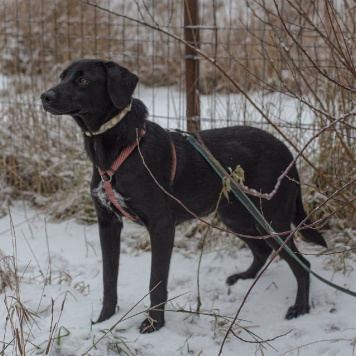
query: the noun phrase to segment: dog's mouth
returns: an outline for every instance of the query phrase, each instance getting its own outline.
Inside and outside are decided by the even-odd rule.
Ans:
[[[61,93],[51,89],[41,94],[42,105],[45,111],[55,115],[73,115],[78,113],[81,109],[81,105],[72,102],[64,97]]]
[[[69,107],[65,105],[61,106],[57,106],[53,105],[53,103],[42,100],[42,103],[44,110],[54,115],[74,115],[80,112],[80,108],[69,108]]]

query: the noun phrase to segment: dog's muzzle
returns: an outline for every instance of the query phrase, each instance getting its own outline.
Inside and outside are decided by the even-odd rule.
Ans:
[[[48,90],[50,91],[47,91],[42,94],[41,95],[41,99],[43,103],[44,104],[48,104],[55,100],[56,96],[55,92],[52,90]]]

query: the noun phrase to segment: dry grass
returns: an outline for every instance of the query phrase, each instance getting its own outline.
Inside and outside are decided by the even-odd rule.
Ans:
[[[8,118],[4,120],[0,129],[0,180],[5,183],[0,189],[0,194],[3,211],[6,210],[6,204],[11,203],[11,199],[23,199],[30,200],[35,206],[47,209],[55,218],[74,217],[83,222],[91,222],[95,220],[89,193],[89,185],[91,170],[91,166],[84,154],[82,139],[70,121],[61,121],[57,118],[39,114],[30,104],[24,108],[13,108],[3,111],[3,117]]]
[[[17,277],[16,269],[14,268],[13,257],[14,256],[6,256],[0,249],[0,294],[4,293],[6,289],[14,289],[16,283]]]
[[[2,15],[3,21],[0,30],[0,36],[5,44],[5,49],[2,56],[2,71],[16,75],[23,74],[34,76],[39,74],[43,77],[57,75],[61,65],[75,59],[85,57],[100,57],[117,60],[126,65],[139,71],[141,82],[147,85],[170,85],[180,83],[184,50],[182,45],[160,33],[151,30],[144,26],[138,26],[128,20],[104,12],[75,0],[66,0],[56,4],[30,0],[17,0],[6,4]],[[316,74],[298,48],[292,42],[282,25],[272,1],[255,0],[246,2],[246,6],[238,6],[232,2],[218,2],[216,7],[211,6],[210,2],[203,2],[200,10],[202,26],[208,26],[201,29],[201,49],[209,56],[216,59],[233,80],[237,81],[244,90],[257,89],[267,84],[277,90],[292,86],[293,90],[307,91],[321,86],[315,86]],[[355,8],[350,8],[342,20],[342,27],[333,35],[331,23],[317,17],[326,15],[326,6],[320,3],[297,1],[293,6],[286,4],[282,5],[280,10],[283,17],[287,19],[287,24],[315,60],[317,65],[352,85],[353,81],[345,67],[338,65],[343,61],[314,29],[309,21],[321,22],[320,31],[328,35],[329,40],[336,46],[340,36],[345,36],[348,45],[354,48],[353,30],[355,26],[354,16]],[[116,13],[123,14],[169,30],[176,35],[183,37],[183,24],[182,3],[170,0],[158,0],[145,7],[136,6],[135,1],[116,5],[113,9]],[[201,93],[208,93],[220,91],[229,92],[236,90],[208,61],[201,61],[200,74]],[[300,14],[300,8],[310,16],[303,18]],[[300,75],[308,82],[301,85]],[[295,65],[299,67],[300,74],[295,72]],[[106,0],[99,3],[105,8]],[[282,52],[287,50],[290,59]],[[349,0],[344,4],[351,4]]]
[[[66,0],[58,3],[29,0],[17,0],[6,4],[2,15],[3,20],[0,30],[0,36],[5,44],[6,49],[2,56],[2,71],[16,75],[24,74],[32,77],[38,75],[45,79],[49,76],[57,76],[62,64],[79,58],[90,57],[98,57],[108,59],[114,59],[129,67],[140,67],[140,79],[143,84],[171,85],[178,83],[181,55],[181,47],[173,43],[164,44],[164,39],[155,38],[144,28],[139,28],[112,15],[107,14],[82,3],[77,0]],[[176,16],[167,19],[171,11],[176,14],[178,7],[175,2],[170,2],[170,6],[166,7],[165,1],[159,1],[153,8],[159,13],[164,13],[168,16],[161,16],[160,22],[170,21],[170,27],[178,29],[180,24],[175,23]],[[136,12],[136,5],[132,3],[124,3],[115,7],[118,12]],[[107,1],[100,1],[105,5]],[[170,66],[170,71],[165,70]]]
[[[38,322],[39,320],[39,311],[44,293],[44,289],[47,284],[52,282],[41,272],[42,277],[41,282],[43,286],[42,294],[39,300],[37,310],[32,310],[27,307],[28,301],[24,301],[22,297],[21,289],[24,283],[26,272],[28,266],[26,266],[22,273],[19,272],[17,252],[17,238],[15,228],[12,223],[12,218],[10,213],[11,231],[13,242],[13,251],[12,255],[5,255],[0,249],[0,280],[1,286],[0,293],[4,302],[5,309],[4,312],[4,333],[2,341],[0,341],[0,355],[14,354],[23,356],[35,353],[42,353],[46,355],[52,354],[55,339],[60,340],[60,329],[57,336],[58,325],[63,311],[66,298],[66,293],[63,299],[58,317],[55,317],[55,303],[52,298],[51,311],[51,323],[49,326],[49,336],[39,346],[33,342],[33,328],[39,328]],[[36,256],[34,255],[35,260],[37,260]]]

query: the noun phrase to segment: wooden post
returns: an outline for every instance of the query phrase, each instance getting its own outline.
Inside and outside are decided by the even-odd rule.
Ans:
[[[185,55],[186,53],[186,71],[185,75],[186,83],[186,106],[187,128],[188,132],[200,130],[200,110],[199,87],[199,60],[196,51],[186,45]],[[198,0],[184,0],[184,29],[185,40],[190,44],[199,49],[199,32],[198,23],[199,19]]]

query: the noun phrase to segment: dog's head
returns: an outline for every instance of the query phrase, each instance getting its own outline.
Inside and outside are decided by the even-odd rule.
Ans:
[[[138,81],[138,77],[127,69],[113,62],[94,59],[84,59],[74,62],[60,74],[61,83],[40,95],[45,110],[56,115],[70,115],[76,118],[80,118],[86,127],[93,128],[101,124],[112,114],[121,110],[130,103],[134,91]]]

